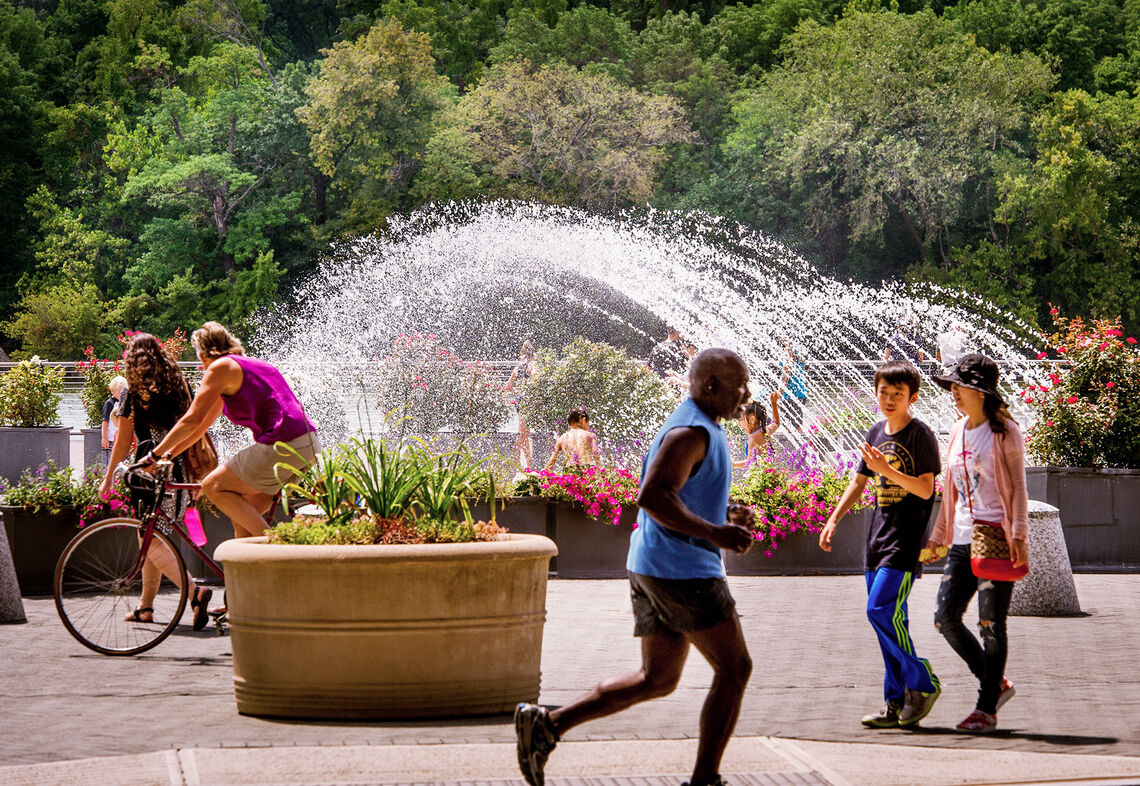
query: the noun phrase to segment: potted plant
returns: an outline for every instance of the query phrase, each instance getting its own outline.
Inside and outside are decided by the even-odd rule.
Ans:
[[[74,536],[78,526],[122,511],[126,508],[125,495],[118,491],[104,501],[98,501],[98,490],[102,477],[102,468],[94,468],[81,479],[74,479],[72,468],[61,467],[50,461],[36,470],[25,470],[17,482],[0,488],[0,507],[21,591],[25,595],[51,594],[56,563],[65,546]]]
[[[873,493],[868,489],[837,530],[830,554],[819,549],[817,536],[848,483],[850,473],[857,466],[853,458],[832,467],[814,459],[808,445],[799,449],[776,456],[762,456],[748,467],[742,479],[733,484],[729,496],[734,503],[748,505],[754,509],[756,546],[747,554],[725,553],[726,570],[733,575],[772,575],[814,573],[862,573],[864,566],[864,544],[868,523],[868,509],[873,503]]]
[[[121,372],[116,362],[98,360],[93,347],[88,346],[84,353],[87,360],[76,363],[84,381],[79,396],[85,416],[86,428],[80,429],[83,437],[85,467],[90,467],[102,462],[102,414],[104,403],[111,394],[108,386],[113,377]]]
[[[0,378],[0,440],[5,448],[0,453],[0,478],[15,480],[27,469],[39,466],[50,460],[59,466],[68,466],[70,462],[69,428],[58,425],[58,414],[63,384],[63,371],[49,366],[36,356],[18,364]]]
[[[357,438],[342,448],[327,450],[288,489],[313,505],[265,537],[225,541],[215,552],[225,566],[238,712],[245,714],[292,717],[413,718],[499,713],[538,696],[548,562],[557,549],[543,536],[506,533],[494,523],[473,520],[468,501],[481,481],[482,467],[462,450],[438,455],[422,444],[395,449],[378,440]]]
[[[570,465],[561,471],[546,470],[526,472],[514,485],[514,495],[546,500],[549,504],[548,535],[558,546],[558,554],[552,568],[559,578],[620,578],[626,575],[625,565],[631,531],[636,526],[638,478],[625,469]]]
[[[1065,319],[1055,307],[1051,309],[1056,331],[1045,338],[1046,347],[1037,358],[1042,361],[1052,355],[1056,361],[1037,373],[1020,395],[1035,409],[1035,421],[1027,431],[1027,458],[1039,465],[1027,468],[1029,496],[1059,507],[1072,566],[1091,568],[1140,568],[1140,440],[1140,347],[1136,338],[1123,336],[1119,318],[1085,321],[1079,318]]]

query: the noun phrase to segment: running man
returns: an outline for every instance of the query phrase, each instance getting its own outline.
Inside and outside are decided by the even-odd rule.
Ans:
[[[714,678],[701,713],[699,746],[690,784],[694,786],[723,786],[719,773],[721,759],[737,720],[752,665],[727,583],[720,548],[744,554],[754,544],[751,509],[728,505],[732,466],[727,440],[719,420],[739,418],[750,396],[748,368],[736,354],[726,349],[709,349],[698,354],[689,371],[689,394],[656,435],[643,462],[638,523],[632,535],[627,559],[635,624],[634,635],[641,638],[642,664],[639,670],[603,681],[588,693],[565,706],[550,711],[539,705],[522,703],[514,711],[520,769],[530,786],[543,786],[545,762],[563,733],[587,721],[613,714],[638,703],[670,694],[679,682],[690,645],[695,646],[713,668]]]

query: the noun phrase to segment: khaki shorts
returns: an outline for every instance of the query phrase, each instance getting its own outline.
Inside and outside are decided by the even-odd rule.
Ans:
[[[255,443],[241,450],[227,461],[225,466],[231,470],[240,480],[255,490],[272,496],[281,491],[283,484],[293,479],[296,474],[285,466],[278,467],[278,463],[295,467],[302,462],[291,452],[269,444]],[[310,432],[296,439],[284,443],[300,454],[305,465],[311,464],[320,452],[321,447],[317,432]]]

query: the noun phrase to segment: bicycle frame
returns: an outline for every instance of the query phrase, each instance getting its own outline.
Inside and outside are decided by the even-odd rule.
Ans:
[[[200,492],[202,487],[200,483],[175,482],[160,478],[160,484],[157,490],[157,502],[153,513],[145,519],[142,540],[137,561],[126,580],[134,581],[142,571],[153,537],[154,531],[160,519],[168,523],[172,532],[176,534],[204,564],[208,568],[220,579],[224,581],[224,572],[222,566],[217,563],[194,542],[178,521],[170,518],[162,508],[162,502],[168,491],[177,491]],[[263,517],[267,524],[273,520],[280,500],[280,493],[273,497],[269,509]]]

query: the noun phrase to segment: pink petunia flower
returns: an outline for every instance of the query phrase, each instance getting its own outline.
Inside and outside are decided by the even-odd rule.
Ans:
[[[1071,396],[1066,399],[1067,403],[1072,404],[1073,404],[1077,403],[1078,399],[1078,397],[1074,395],[1075,396]]]

